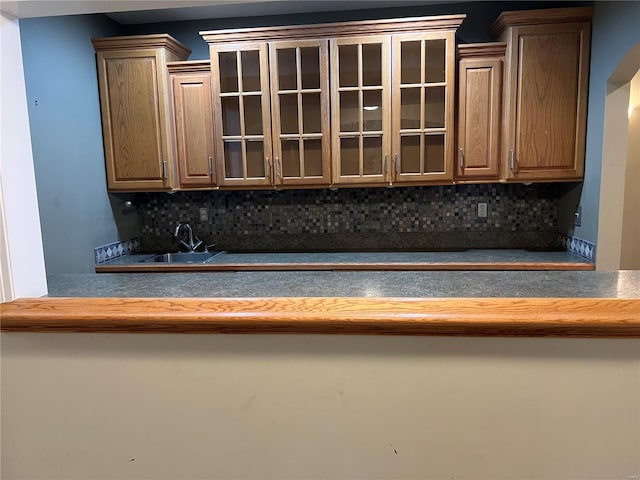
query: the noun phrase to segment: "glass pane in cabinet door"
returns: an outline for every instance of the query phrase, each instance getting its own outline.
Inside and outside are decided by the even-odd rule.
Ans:
[[[297,89],[297,77],[296,56],[296,52],[295,48],[291,48],[287,49],[279,49],[277,53],[278,70],[279,90],[293,90]]]
[[[340,131],[345,132],[359,132],[360,130],[359,122],[360,118],[359,113],[359,106],[358,91],[348,91],[346,92],[340,92]]]
[[[382,173],[382,137],[365,137],[363,140],[363,175],[378,175]]]
[[[297,94],[279,94],[280,108],[280,126],[282,134],[289,134],[298,133],[298,112]]]
[[[319,47],[304,47],[300,49],[301,66],[302,88],[305,89],[320,89],[320,66]]]
[[[420,103],[421,88],[403,88],[401,91],[401,114],[400,129],[417,129],[421,128],[420,121],[420,117],[421,101]]]
[[[381,44],[362,44],[362,84],[365,86],[382,86],[382,48]]]
[[[246,148],[247,176],[249,178],[265,178],[265,160],[263,142],[261,141],[246,141]]]
[[[305,176],[309,177],[313,176],[322,177],[322,143],[321,139],[306,139],[304,142],[304,158]]]
[[[249,51],[242,51],[241,54],[242,78],[242,92],[256,92],[261,91],[260,72],[260,64],[259,51],[255,50]]]
[[[300,163],[299,140],[284,140],[281,142],[282,156],[282,176],[286,178],[291,177],[300,177]]]
[[[341,169],[341,175],[359,175],[359,138],[341,138],[340,141],[341,149],[340,153]]]
[[[221,92],[238,92],[237,56],[236,52],[219,52],[219,71]]]
[[[445,124],[445,87],[425,87],[425,128],[444,128]]]
[[[244,109],[245,135],[262,135],[263,131],[261,103],[261,97],[257,95],[243,96]]]
[[[320,93],[306,93],[302,95],[303,130],[304,133],[321,133],[321,118]]]
[[[225,141],[224,144],[225,178],[243,178],[242,146],[240,141]]]
[[[342,45],[338,47],[339,65],[339,87],[349,87],[358,86],[358,52],[357,45]]]
[[[422,83],[421,78],[421,41],[407,41],[401,43],[401,84],[417,84]]]
[[[420,173],[420,136],[416,135],[412,135],[410,136],[401,136],[400,167],[400,173],[405,174],[415,174]]]
[[[444,172],[444,134],[439,135],[425,135],[424,162],[424,169],[425,173],[429,173]]]
[[[223,135],[228,136],[238,136],[241,134],[240,123],[239,97],[221,97],[222,113]]]
[[[363,93],[363,131],[382,131],[382,92],[379,90],[365,90]]]
[[[445,82],[446,48],[446,42],[443,38],[439,40],[425,40],[425,82],[428,83]]]

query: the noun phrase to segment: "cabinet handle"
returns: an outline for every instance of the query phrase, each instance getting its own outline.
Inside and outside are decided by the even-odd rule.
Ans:
[[[384,164],[383,162],[384,169],[384,173],[385,177],[387,176],[388,172],[388,154],[385,153],[384,158]]]
[[[162,176],[164,181],[166,181],[168,180],[167,161],[165,160],[163,160],[162,165]]]
[[[266,169],[266,175],[267,179],[271,180],[271,163],[269,157],[265,157]]]
[[[514,149],[510,149],[509,153],[510,163],[510,168],[511,170],[514,174],[517,173],[517,163],[515,159],[515,154]]]
[[[274,160],[275,163],[276,179],[280,178],[280,163],[279,158],[277,155]]]
[[[212,162],[212,158],[210,155],[208,158],[208,162],[209,176],[212,176],[213,174]]]
[[[464,152],[463,148],[460,148],[459,151],[459,165],[460,169],[464,169]]]
[[[395,162],[395,168],[394,177],[397,181],[399,170],[400,172],[400,165],[399,154],[397,153],[395,153],[394,164]]]

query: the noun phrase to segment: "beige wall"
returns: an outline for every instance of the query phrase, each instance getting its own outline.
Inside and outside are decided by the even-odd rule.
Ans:
[[[630,89],[628,113],[628,133],[627,156],[624,195],[624,203],[621,238],[621,248],[620,269],[640,269],[640,158],[640,69],[630,83]]]
[[[2,479],[346,479],[361,478],[418,479],[627,479],[640,474],[640,340],[440,338],[417,337],[56,334],[2,334]]]

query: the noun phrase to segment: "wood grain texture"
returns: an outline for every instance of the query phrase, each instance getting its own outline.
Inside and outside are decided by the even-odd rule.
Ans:
[[[506,50],[507,44],[503,42],[489,42],[487,43],[461,44],[457,46],[457,55],[459,59],[467,58],[482,57],[480,58],[489,57],[504,57]]]
[[[213,144],[213,123],[210,73],[183,71],[179,73],[171,73],[173,92],[173,106],[179,183],[180,187],[185,188],[192,186],[211,186],[215,185],[214,161],[215,155]]]
[[[447,15],[394,19],[357,21],[296,26],[285,26],[231,29],[198,32],[208,44],[228,42],[255,41],[265,41],[348,37],[370,34],[382,34],[402,32],[452,30],[457,29],[465,18],[465,14]]]
[[[418,262],[340,263],[213,263],[187,264],[171,264],[165,265],[151,262],[126,265],[96,265],[96,273],[155,272],[251,271],[329,271],[336,270],[359,271],[492,271],[535,271],[558,270],[588,271],[596,269],[594,264],[585,262],[442,262]]]
[[[456,179],[484,178],[498,180],[500,172],[500,133],[503,77],[502,68],[504,57],[499,52],[496,56],[478,56],[474,55],[466,56],[460,60],[459,67],[460,86],[458,108],[458,160],[456,164]],[[504,48],[498,50],[504,52]]]
[[[329,46],[327,38],[322,40],[312,40],[278,41],[269,43],[269,56],[272,117],[273,152],[274,162],[280,162],[277,171],[281,174],[276,176],[275,184],[279,186],[327,185],[331,184],[331,144],[329,106]],[[297,107],[298,130],[294,140],[298,140],[299,154],[299,176],[285,176],[284,161],[282,145],[282,135],[280,95],[281,88],[280,81],[281,66],[279,60],[278,52],[286,49],[296,51],[296,89],[287,88],[287,95],[296,95],[298,102]],[[302,81],[304,73],[303,69],[301,49],[318,49],[318,88],[305,88]],[[320,165],[320,173],[306,174],[306,166],[304,145],[306,140],[315,140],[321,142]],[[304,122],[311,120],[311,110],[304,112],[303,101],[311,90],[311,95],[319,95],[319,109],[317,121],[320,127],[319,132],[306,132]],[[295,137],[290,134],[286,137],[290,142]]]
[[[494,298],[444,298],[422,299],[390,298],[328,298],[57,298],[23,299],[3,304],[0,322],[2,332],[129,332],[152,333],[284,333],[432,335],[493,336],[640,337],[640,299]]]
[[[590,22],[594,11],[593,7],[589,6],[587,7],[580,7],[562,8],[531,10],[513,11],[502,12],[490,28],[490,33],[493,38],[499,38],[509,26],[529,25],[563,23],[582,22]]]
[[[92,42],[96,52],[104,51],[119,50],[153,49],[160,48],[165,49],[171,52],[181,60],[185,59],[190,55],[191,50],[168,34],[150,34],[148,35],[139,35],[111,37],[93,38]]]
[[[502,141],[503,176],[506,180],[527,181],[537,181],[580,180],[584,173],[584,155],[586,126],[587,89],[589,68],[590,23],[553,23],[546,25],[507,26],[501,40],[507,40],[505,95]],[[514,153],[513,169],[509,160],[511,149]]]
[[[185,60],[190,51],[168,35],[144,35],[98,39],[93,40],[97,53],[97,64],[108,189],[112,191],[155,191],[168,190],[174,187],[174,135],[171,126],[169,83],[167,62]]]

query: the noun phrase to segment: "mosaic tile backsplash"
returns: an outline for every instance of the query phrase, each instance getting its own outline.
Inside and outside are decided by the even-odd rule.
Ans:
[[[178,192],[174,194],[158,193],[137,194],[136,201],[143,244],[145,238],[171,238],[176,225],[180,221],[189,222],[200,237],[217,240],[228,238],[258,239],[270,236],[293,238],[326,238],[334,245],[337,238],[352,239],[356,243],[368,238],[394,238],[393,243],[402,238],[433,238],[438,245],[464,237],[475,248],[509,247],[509,241],[530,234],[532,246],[548,247],[557,240],[558,199],[559,191],[556,184],[492,184],[395,188],[294,190]],[[478,218],[476,212],[477,202],[488,202],[488,218]],[[207,208],[208,221],[200,221],[200,208]],[[549,245],[538,245],[541,236],[549,240]],[[494,244],[501,239],[502,245]]]

